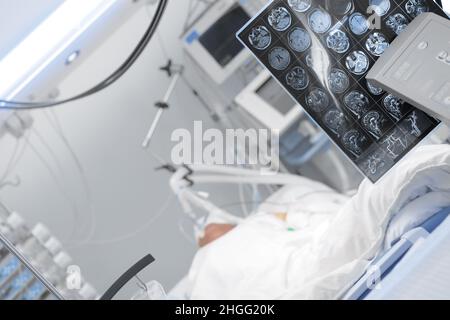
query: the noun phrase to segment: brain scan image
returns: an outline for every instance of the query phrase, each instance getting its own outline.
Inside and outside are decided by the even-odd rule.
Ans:
[[[403,103],[403,101],[399,98],[398,98],[391,94],[388,94],[383,100],[383,104],[384,106],[391,116],[397,120],[400,120],[403,115],[402,107]]]
[[[310,46],[311,44],[311,38],[309,34],[305,29],[297,27],[294,27],[289,33],[288,40],[289,38],[289,46],[295,51],[299,52],[303,52],[307,50]]]
[[[285,48],[279,47],[274,47],[274,48],[270,50],[268,57],[269,63],[275,70],[281,71],[285,69],[289,66],[291,60],[290,53]]]
[[[315,49],[313,49],[309,52],[308,52],[304,58],[303,58],[307,66],[314,72],[321,74],[327,69],[326,66],[326,62],[328,58],[328,54],[326,54],[321,50],[316,49],[318,48],[311,47]]]
[[[418,110],[414,110],[404,118],[399,125],[400,129],[407,134],[408,137],[413,140],[419,138],[425,134],[427,130],[431,128],[433,124],[429,117],[423,112]]]
[[[277,31],[281,32],[286,30],[291,26],[292,20],[291,14],[289,12],[286,8],[282,7],[279,7],[272,9],[268,17],[268,21],[271,26]]]
[[[422,131],[419,127],[418,120],[419,120],[418,113],[415,111],[413,111],[409,116],[405,118],[405,122],[409,124],[410,128],[409,133],[417,137],[420,137],[422,133]]]
[[[329,13],[321,9],[315,9],[309,14],[308,21],[309,25],[313,31],[317,33],[322,34],[326,32],[330,29],[332,22],[332,21],[331,17]]]
[[[382,33],[378,32],[374,32],[374,33],[370,35],[366,41],[366,48],[372,55],[377,56],[381,56],[384,52],[389,46],[389,43],[387,39]]]
[[[377,176],[383,173],[386,169],[388,165],[388,159],[386,159],[386,155],[385,154],[382,150],[379,149],[367,156],[362,165],[362,170],[371,176]]]
[[[364,149],[364,145],[367,144],[368,140],[366,136],[362,133],[356,129],[352,129],[344,134],[342,138],[342,142],[347,150],[352,154],[357,157],[358,157],[363,153]]]
[[[327,9],[333,12],[333,14],[340,16],[343,16],[349,13],[353,8],[353,0],[332,0],[334,1],[330,1],[326,4],[328,5]]]
[[[314,63],[313,58],[311,54],[308,54],[305,59],[306,63],[308,67],[314,70]]]
[[[330,103],[330,100],[328,94],[323,90],[319,88],[315,88],[310,91],[306,98],[306,102],[307,106],[317,113],[321,113],[327,109]]]
[[[373,110],[369,112],[362,118],[362,123],[365,129],[377,139],[381,138],[383,134],[383,130],[388,120],[381,112],[376,110]]]
[[[370,103],[369,98],[359,91],[351,91],[351,92],[347,94],[344,98],[344,103],[347,108],[358,118],[360,118],[368,111],[370,107]]]
[[[367,170],[368,168],[370,174],[373,175],[375,175],[385,167],[386,163],[384,159],[377,154],[378,155],[371,155],[367,160]]]
[[[381,140],[381,144],[383,147],[386,153],[390,158],[395,159],[399,157],[403,153],[407,150],[409,144],[406,137],[400,129],[396,128]]]
[[[370,93],[377,96],[382,94],[383,92],[384,91],[380,88],[374,85],[369,81],[367,81],[367,87]]]
[[[369,5],[377,15],[382,16],[386,15],[389,11],[391,7],[391,4],[389,0],[369,0]]]
[[[369,22],[365,16],[358,12],[356,12],[351,15],[349,19],[349,25],[351,32],[355,34],[356,35],[362,35],[368,31],[370,26]]]
[[[306,89],[309,83],[309,78],[307,72],[302,68],[298,66],[296,66],[289,71],[286,76],[286,82],[289,86],[295,90],[301,90]]]
[[[350,41],[346,33],[340,30],[332,30],[328,35],[326,41],[328,48],[329,48],[336,52],[341,54],[346,52],[350,47]]]
[[[394,32],[398,35],[407,27],[408,23],[409,23],[407,19],[404,15],[400,13],[395,13],[397,14],[390,15],[386,21],[386,25]]]
[[[339,137],[343,131],[347,128],[348,124],[348,122],[343,112],[337,109],[332,109],[325,114],[323,118],[323,121],[328,128],[335,134]]]
[[[429,8],[426,0],[410,0],[406,2],[405,7],[406,12],[414,18],[421,14],[429,11]]]
[[[330,90],[335,93],[341,93],[345,92],[348,88],[350,84],[350,82],[349,78],[345,72],[339,69],[335,68],[333,68],[330,73],[329,77],[328,78],[328,82]]]
[[[259,50],[263,50],[267,49],[270,45],[272,40],[272,36],[268,29],[266,27],[262,26],[253,27],[248,37],[248,39],[251,45],[255,48]]]
[[[319,76],[327,72],[325,66],[330,57],[329,54],[323,45],[318,46],[312,45],[304,56],[299,58],[310,68],[311,73],[315,73]]]
[[[358,50],[352,52],[346,57],[345,64],[348,70],[352,73],[356,75],[361,75],[367,72],[369,68],[370,64],[368,56],[362,51]]]
[[[293,10],[299,12],[305,12],[311,7],[312,1],[313,0],[288,0],[288,3]]]

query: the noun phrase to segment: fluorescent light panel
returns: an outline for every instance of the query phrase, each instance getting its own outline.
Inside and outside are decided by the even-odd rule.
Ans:
[[[45,20],[34,30],[0,62],[0,97],[8,100],[12,99],[40,73],[98,19],[119,0],[66,0]]]

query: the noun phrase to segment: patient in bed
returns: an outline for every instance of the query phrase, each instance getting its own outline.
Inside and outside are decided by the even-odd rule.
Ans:
[[[235,224],[217,223],[212,223],[207,225],[204,231],[203,237],[200,238],[198,242],[200,249],[207,245],[218,239],[234,229],[236,226]],[[285,222],[287,221],[287,212],[276,212],[278,213],[273,213],[273,217]],[[294,228],[287,228],[287,231],[294,231]]]
[[[230,224],[210,224],[205,228],[204,232],[204,236],[203,237],[199,239],[199,245],[201,248],[216,240],[227,233],[233,229],[236,225]]]
[[[304,185],[285,188],[277,197],[277,206],[264,205],[253,215],[238,225],[216,223],[208,225],[203,236],[199,241],[200,249],[194,259],[186,281],[186,295],[192,299],[336,299],[363,274],[371,259],[408,230],[417,226],[444,207],[450,206],[450,145],[419,147],[375,185],[366,180],[361,185],[357,194],[351,198],[338,193],[319,183],[305,179]]]

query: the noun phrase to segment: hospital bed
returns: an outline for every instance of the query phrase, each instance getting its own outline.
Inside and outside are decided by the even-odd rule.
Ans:
[[[386,229],[391,230],[400,230],[399,225],[403,226],[398,236],[393,236],[391,232],[387,232],[389,241],[392,246],[389,250],[385,250],[382,245],[377,255],[371,262],[365,274],[354,282],[349,284],[341,294],[334,297],[341,299],[389,299],[399,298],[399,287],[415,284],[421,289],[414,290],[418,292],[423,291],[428,283],[440,282],[441,278],[445,278],[445,274],[432,271],[420,275],[420,270],[427,270],[447,264],[444,270],[450,270],[450,255],[446,256],[450,243],[445,247],[446,236],[450,240],[450,206],[436,213],[430,217],[431,212],[423,215],[421,219],[413,214],[408,219],[408,224],[394,220]],[[237,178],[233,174],[245,175],[240,177],[239,183],[251,182],[262,183],[261,179],[266,183],[274,183],[297,186],[307,183],[300,177],[288,176],[281,174],[270,176],[253,176],[252,172],[245,169],[226,169],[230,176],[223,175],[210,177],[199,175],[199,171],[207,174],[214,168],[196,168],[192,172],[185,168],[176,172],[172,179],[172,186],[179,197],[196,206],[203,207],[208,203],[207,211],[225,214],[222,210],[216,208],[207,200],[198,196],[189,186],[189,182],[195,184],[206,182],[222,182],[235,183]],[[424,297],[435,296],[439,298],[445,298],[450,297],[450,292],[445,291],[445,286],[450,288],[450,282],[443,287],[436,291],[435,295],[430,294]],[[433,255],[439,249],[446,254],[440,254],[442,260],[429,260],[426,255]],[[185,299],[190,297],[180,294],[185,290],[174,290],[174,295],[168,294],[173,298]],[[269,203],[282,203],[281,198],[270,199]],[[174,289],[182,289],[186,283],[185,279]],[[409,297],[412,291],[408,289],[401,298]],[[186,204],[186,213],[192,212],[192,207]],[[430,277],[426,282],[422,276]],[[188,181],[183,181],[185,176],[189,177]],[[432,172],[430,171],[428,178],[432,177]],[[409,216],[406,211],[401,214]],[[266,212],[261,206],[261,212]],[[425,150],[422,154],[429,154]],[[428,220],[422,223],[427,216]],[[426,159],[420,159],[419,163]],[[407,267],[411,269],[402,270]]]
[[[366,272],[343,296],[344,300],[403,299],[448,299],[450,295],[450,217],[450,207],[442,210],[427,220],[420,226],[411,230],[405,234],[388,250],[373,260]]]
[[[417,227],[407,232],[388,250],[382,253],[372,261],[364,275],[354,284],[350,288],[345,289],[339,298],[345,300],[431,299],[449,299],[450,293],[450,207],[442,210]],[[171,298],[180,299],[189,298],[180,294],[188,283],[185,277],[178,285]]]

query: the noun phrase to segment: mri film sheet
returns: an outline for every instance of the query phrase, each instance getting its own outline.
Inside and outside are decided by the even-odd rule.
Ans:
[[[432,0],[274,0],[236,34],[241,42],[252,51],[257,58],[349,158],[372,182],[376,182],[434,129],[440,122],[389,93],[367,82],[365,76],[370,69],[394,39],[415,17],[424,12],[433,12],[446,17],[445,13]]]

